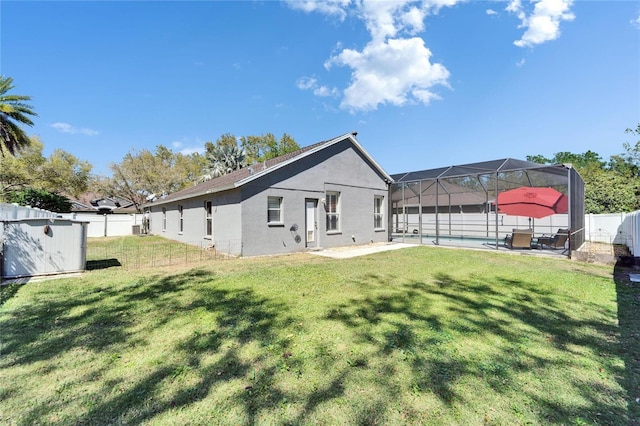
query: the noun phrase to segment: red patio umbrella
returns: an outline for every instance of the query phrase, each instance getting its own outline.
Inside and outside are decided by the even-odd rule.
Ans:
[[[564,213],[568,213],[568,197],[555,189],[547,187],[520,187],[518,188],[499,193],[497,199],[498,211],[505,214],[537,218],[541,218],[555,214]]]

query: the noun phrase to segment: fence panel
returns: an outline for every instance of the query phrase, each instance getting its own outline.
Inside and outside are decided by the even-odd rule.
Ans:
[[[37,208],[34,208],[26,206],[19,206],[14,204],[0,203],[0,219],[12,220],[16,220],[30,218],[52,218],[59,217],[59,214]]]
[[[120,266],[127,269],[138,269],[190,264],[206,261],[224,260],[235,258],[230,254],[240,242],[236,241],[228,241],[216,242],[215,248],[205,243],[180,243],[167,240],[166,242],[147,244],[129,244],[125,243],[119,244],[103,244],[98,241],[89,242],[87,250],[87,270],[102,269],[115,266]]]
[[[76,219],[89,222],[88,229],[88,237],[108,237],[133,235],[133,226],[142,224],[142,215],[136,214],[102,214],[102,215],[91,213],[74,213],[66,216]]]

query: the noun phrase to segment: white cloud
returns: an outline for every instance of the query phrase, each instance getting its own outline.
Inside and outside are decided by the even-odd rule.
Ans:
[[[338,55],[331,58],[329,63],[353,68],[351,84],[344,92],[344,97],[341,103],[341,107],[352,111],[377,109],[378,105],[387,103],[398,106],[418,102],[426,104],[439,97],[431,90],[434,85],[448,85],[449,72],[443,65],[430,63],[431,53],[421,38],[416,37],[408,39],[390,39],[386,41],[372,41],[361,52],[349,49],[345,49]]]
[[[58,122],[51,124],[51,127],[63,133],[72,134],[80,134],[88,136],[94,136],[99,134],[99,132],[88,128],[77,128],[68,123],[61,122]]]
[[[311,90],[315,96],[321,97],[336,96],[340,93],[337,88],[330,88],[323,85],[319,85],[317,79],[314,77],[302,77],[296,81],[296,86],[301,90]]]
[[[202,154],[205,150],[205,146],[196,146],[194,147],[187,147],[183,148],[179,151],[178,152],[183,155],[190,155],[196,153]]]
[[[517,63],[516,61],[516,66],[519,67],[520,67],[524,66],[525,62],[526,62],[524,58],[521,58]]]
[[[631,21],[632,25],[633,25],[640,29],[640,15],[639,17]]]
[[[339,92],[337,88],[330,88],[326,86],[321,86],[314,88],[313,93],[313,94],[320,97],[338,96]]]
[[[306,77],[302,77],[297,80],[296,85],[299,89],[304,90],[308,90],[312,89],[317,86],[317,79],[313,77],[309,77],[305,76]]]
[[[570,21],[575,19],[575,15],[569,10],[573,4],[573,0],[538,0],[534,2],[535,5],[533,10],[528,16],[524,9],[520,0],[512,0],[505,9],[509,12],[516,14],[521,21],[519,28],[525,28],[525,32],[520,40],[516,40],[514,44],[519,47],[528,47],[540,44],[557,39],[560,35],[560,23],[563,21]]]
[[[335,15],[341,20],[345,19],[347,15],[346,9],[352,1],[350,0],[284,0],[292,9],[300,10],[307,13],[316,12],[320,12],[329,15]]]
[[[491,9],[487,9],[486,12],[486,14],[492,16],[492,15],[496,15],[499,14],[495,11]]]
[[[415,36],[425,29],[424,20],[430,14],[437,13],[441,7],[454,5],[465,0],[402,0],[390,1],[364,0],[296,1],[286,1],[293,8],[310,12],[320,12],[337,16],[344,20],[347,15],[363,20],[372,38],[361,51],[354,49],[345,49],[339,44],[336,52],[325,63],[325,69],[330,70],[332,66],[344,66],[352,69],[350,85],[342,92],[341,108],[352,111],[376,109],[379,105],[389,104],[399,106],[414,103],[428,104],[431,100],[440,98],[433,91],[434,86],[441,85],[448,87],[449,72],[443,65],[431,62],[431,52],[425,45],[423,39]],[[312,90],[316,96],[339,96],[340,90],[319,84],[315,77],[303,77],[297,81],[297,87],[303,90]]]
[[[204,153],[205,149],[204,145],[189,146],[185,146],[185,144],[181,141],[172,141],[171,144],[171,150],[180,154],[185,155],[190,155],[196,153]],[[195,142],[198,143],[198,141]]]

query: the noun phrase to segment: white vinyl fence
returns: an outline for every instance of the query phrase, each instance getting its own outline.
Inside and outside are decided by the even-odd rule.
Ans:
[[[425,235],[435,235],[436,224],[441,235],[494,238],[496,226],[495,216],[490,217],[487,221],[487,214],[473,213],[440,214],[437,225],[434,214],[429,214],[407,213],[404,219],[398,215],[393,215],[393,231],[397,233],[419,234],[421,229]],[[629,213],[597,214],[585,214],[585,241],[612,244],[623,244],[630,248],[633,255],[640,256],[640,210]],[[559,228],[567,227],[567,215],[554,215],[546,218],[531,220],[525,217],[498,215],[498,229],[508,233],[513,228],[532,228],[538,233],[545,233],[552,234]]]
[[[50,218],[61,217],[60,214],[37,208],[19,206],[15,204],[0,203],[0,219],[11,220],[15,220],[33,218]]]
[[[102,237],[123,236],[139,234],[141,232],[143,215],[139,214],[105,214],[83,213],[64,214],[65,217],[88,222],[88,237]]]
[[[639,212],[633,212],[631,213],[593,214],[589,214],[585,215],[585,241],[598,242],[612,244],[624,244],[631,248],[632,233],[627,224],[631,215]]]
[[[72,219],[89,223],[87,237],[122,236],[133,235],[142,229],[143,214],[110,214],[102,215],[91,213],[58,214],[36,208],[16,206],[12,204],[0,203],[0,219],[47,218],[61,218]],[[630,248],[631,252],[634,256],[640,256],[640,211],[628,213],[598,214],[585,214],[585,241],[613,244],[623,244]],[[461,232],[468,235],[486,235],[487,231],[486,217],[481,214],[455,214],[444,222],[442,216],[440,221],[441,231]],[[537,219],[533,225],[538,231],[551,233],[558,227],[566,227],[566,220],[557,215],[546,219]],[[512,217],[500,222],[498,226],[529,227],[529,223],[527,218]],[[417,229],[420,222],[419,215],[415,214],[407,218],[408,226],[414,225]],[[422,224],[423,228],[427,230],[436,226],[424,214]],[[489,226],[490,236],[495,232],[495,221],[490,221]],[[405,231],[411,233],[412,228]]]

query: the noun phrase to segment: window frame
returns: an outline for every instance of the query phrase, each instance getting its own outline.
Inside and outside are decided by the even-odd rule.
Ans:
[[[326,223],[326,230],[327,234],[336,234],[341,233],[341,193],[338,191],[327,191],[325,194],[325,201]],[[335,197],[335,204],[330,200]],[[332,223],[335,223],[335,227],[332,226]]]
[[[284,219],[283,200],[283,196],[267,196],[267,226],[284,226]],[[278,214],[277,220],[271,220],[271,212],[277,212]],[[272,207],[271,201],[275,201],[273,200],[277,200],[278,204],[277,208]]]
[[[208,200],[204,200],[205,220],[205,238],[212,238],[213,234],[213,206],[212,201]]]
[[[181,234],[184,232],[184,206],[182,205],[178,205],[179,226],[178,230],[179,229],[178,233]]]
[[[166,207],[162,207],[162,231],[165,232],[166,232],[167,226],[167,212]]]
[[[385,224],[385,212],[384,195],[374,195],[374,213],[373,211],[374,219],[374,231],[383,231],[386,229]]]

